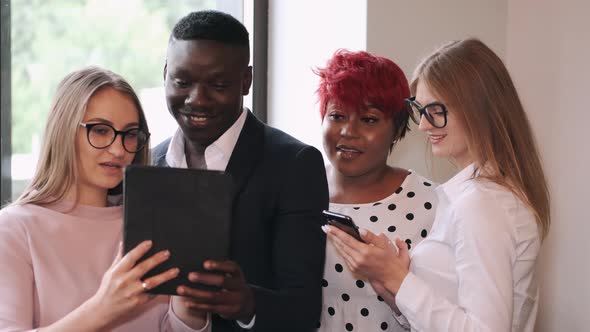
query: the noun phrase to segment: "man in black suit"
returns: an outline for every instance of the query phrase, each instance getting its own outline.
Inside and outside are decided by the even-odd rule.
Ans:
[[[191,273],[188,278],[192,281],[221,287],[223,291],[208,291],[181,286],[178,291],[181,296],[173,299],[174,312],[185,318],[211,313],[213,331],[310,331],[317,327],[321,308],[321,284],[325,252],[325,237],[320,227],[323,223],[321,211],[328,207],[328,191],[323,160],[319,151],[298,141],[292,137],[259,121],[251,112],[243,107],[243,96],[248,94],[252,81],[252,68],[249,64],[249,39],[247,29],[238,21],[229,15],[214,11],[193,12],[181,19],[175,26],[169,42],[164,73],[167,107],[179,124],[179,129],[173,137],[154,148],[153,157],[155,165],[223,170],[231,174],[236,186],[232,210],[230,261],[205,261],[204,268],[214,273]]]

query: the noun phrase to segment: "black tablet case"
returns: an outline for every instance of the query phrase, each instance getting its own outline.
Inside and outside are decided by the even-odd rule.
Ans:
[[[153,240],[153,246],[142,260],[164,249],[170,250],[171,254],[170,258],[146,274],[142,280],[174,267],[181,268],[178,277],[150,290],[150,293],[175,295],[177,287],[182,284],[197,288],[207,288],[191,283],[188,279],[188,273],[194,271],[203,271],[203,262],[208,259],[221,260],[228,258],[229,248],[229,234],[231,215],[231,195],[233,187],[230,175],[223,172],[217,171],[141,166],[126,167],[124,181],[124,221],[123,232],[124,252],[126,253],[145,240]]]

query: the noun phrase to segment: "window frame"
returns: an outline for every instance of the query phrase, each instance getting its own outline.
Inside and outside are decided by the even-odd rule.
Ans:
[[[0,32],[1,38],[0,45],[3,45],[0,49],[0,120],[0,205],[3,205],[11,200],[12,188],[11,165],[11,158],[12,154],[11,149],[11,88],[11,29],[10,0],[0,0]]]
[[[260,121],[267,123],[268,119],[268,51],[269,0],[254,0],[253,17],[253,64],[253,80],[255,83],[253,88],[252,107],[252,111]]]

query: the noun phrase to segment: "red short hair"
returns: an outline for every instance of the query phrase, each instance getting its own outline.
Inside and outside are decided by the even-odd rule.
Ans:
[[[320,82],[317,92],[320,104],[320,113],[323,119],[326,113],[327,105],[330,100],[343,107],[359,109],[367,103],[379,109],[387,116],[393,118],[396,135],[396,139],[403,137],[408,126],[409,113],[404,99],[410,97],[410,91],[407,79],[402,70],[391,60],[362,51],[356,52],[341,49],[336,51],[325,67],[317,69],[313,72],[320,76]]]

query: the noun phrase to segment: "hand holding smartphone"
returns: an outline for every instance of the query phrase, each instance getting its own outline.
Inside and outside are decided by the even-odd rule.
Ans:
[[[362,239],[358,230],[359,228],[354,222],[350,216],[326,210],[321,211],[326,219],[327,224],[336,227],[350,235],[360,242],[364,242]]]

